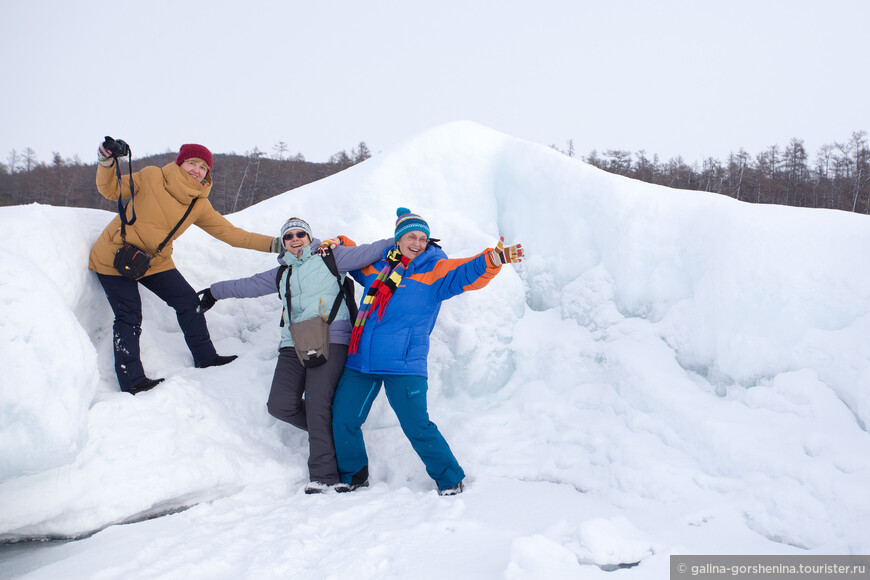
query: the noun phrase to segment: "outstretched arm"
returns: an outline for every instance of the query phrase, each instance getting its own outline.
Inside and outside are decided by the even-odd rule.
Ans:
[[[227,298],[252,298],[279,292],[276,282],[276,277],[279,270],[279,266],[270,270],[256,274],[250,277],[223,281],[212,284],[209,289],[211,294],[215,300]]]
[[[384,250],[394,245],[394,241],[391,237],[367,244],[356,246],[339,245],[332,250],[336,260],[336,265],[339,272],[349,272],[360,269],[377,261],[383,256]]]
[[[442,301],[466,291],[480,289],[487,285],[500,271],[502,265],[506,263],[517,263],[521,261],[524,253],[520,244],[505,248],[503,236],[494,249],[488,249],[474,257],[462,259],[447,259],[439,261],[431,272],[420,276],[420,282],[438,284],[438,296]]]
[[[274,237],[251,232],[235,226],[212,207],[210,203],[207,198],[200,202],[202,209],[198,209],[193,213],[196,215],[194,223],[210,235],[234,247],[245,248],[259,251],[276,253],[280,250],[278,240]]]

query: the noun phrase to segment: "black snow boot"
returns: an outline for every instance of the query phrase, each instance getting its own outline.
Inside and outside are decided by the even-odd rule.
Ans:
[[[218,366],[222,366],[228,364],[237,358],[237,355],[232,355],[224,356],[218,355],[214,360],[206,364],[198,364],[196,368],[206,368]]]
[[[449,488],[438,491],[439,495],[443,496],[447,496],[458,495],[464,491],[464,486],[461,480],[458,484]]]
[[[154,379],[150,379],[146,377],[135,385],[123,391],[129,393],[133,395],[150,390],[160,383],[164,381],[164,378]]]
[[[353,476],[350,484],[340,483],[333,487],[337,493],[351,492],[361,488],[369,487],[368,470],[367,466],[365,466]]]
[[[309,495],[314,494],[320,494],[327,493],[330,489],[330,485],[317,481],[313,481],[308,483],[304,489],[304,493]]]

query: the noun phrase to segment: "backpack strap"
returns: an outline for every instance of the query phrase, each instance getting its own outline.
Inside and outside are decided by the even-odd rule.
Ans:
[[[280,282],[282,278],[284,271],[285,271],[290,267],[286,265],[280,265],[276,275],[275,283],[277,289],[280,290]]]
[[[285,271],[287,272],[287,276],[285,284],[285,295],[287,302],[287,306],[282,311],[280,322],[280,327],[284,327],[285,323],[284,318],[284,313],[288,310],[290,303],[290,276],[292,273],[292,266],[286,265],[280,265],[276,277],[276,286],[279,291],[279,298],[280,296],[280,283]]]
[[[324,262],[329,270],[336,278],[339,288],[339,292],[337,296],[328,320],[328,324],[332,322],[337,314],[342,296],[348,308],[351,322],[356,319],[358,309],[357,308],[354,295],[355,290],[353,280],[345,276],[344,281],[339,274],[334,255],[331,249],[328,249],[323,252],[322,257]]]

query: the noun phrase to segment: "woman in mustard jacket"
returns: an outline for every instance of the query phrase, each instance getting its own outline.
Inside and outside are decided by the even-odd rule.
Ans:
[[[135,280],[122,276],[114,266],[115,253],[122,245],[120,216],[115,216],[96,241],[90,255],[89,266],[97,275],[114,313],[113,336],[115,370],[121,390],[133,394],[153,388],[164,379],[151,379],[146,376],[140,358],[139,337],[141,333],[142,309],[138,284],[142,284],[174,309],[195,366],[201,368],[228,364],[237,356],[219,356],[212,343],[197,294],[176,268],[172,258],[172,243],[193,223],[216,238],[232,246],[267,252],[279,252],[279,242],[276,238],[243,230],[234,226],[214,209],[208,199],[212,184],[212,154],[206,147],[196,144],[183,144],[175,161],[162,167],[150,166],[118,180],[114,165],[119,161],[104,147],[108,141],[98,148],[97,188],[106,199],[117,200],[123,193],[129,196],[132,178],[134,196],[124,209],[128,221],[135,219],[132,224],[125,226],[126,242],[152,255],[151,265],[145,275]],[[181,219],[194,199],[194,208],[158,254],[158,247]]]

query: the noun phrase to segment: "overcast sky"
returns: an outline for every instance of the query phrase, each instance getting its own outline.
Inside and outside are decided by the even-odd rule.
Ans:
[[[137,157],[176,149],[185,142],[200,142],[216,153],[244,153],[256,147],[270,155],[278,141],[315,162],[365,141],[374,153],[392,147],[430,127],[457,120],[471,120],[517,137],[565,149],[572,138],[578,155],[610,149],[644,150],[665,160],[681,154],[690,163],[710,156],[722,159],[742,146],[753,155],[774,144],[784,148],[792,137],[803,139],[812,160],[821,144],[846,141],[853,131],[870,130],[868,54],[870,3],[865,0],[629,0],[440,0],[436,2],[334,0],[325,2],[286,0],[85,2],[76,0],[0,0],[0,75],[0,162],[8,163],[10,150],[34,149],[38,160],[50,162],[53,152],[90,162],[104,134],[127,140]]]

